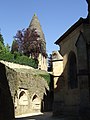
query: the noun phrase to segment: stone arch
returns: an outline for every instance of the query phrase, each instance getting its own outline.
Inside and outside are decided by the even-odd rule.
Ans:
[[[36,94],[33,94],[31,99],[32,105],[32,110],[35,112],[40,112],[41,110],[41,101],[40,97]]]
[[[19,100],[25,93],[25,91],[21,91],[19,95]]]
[[[72,51],[71,51],[68,56],[68,87],[72,89],[77,88],[78,87],[77,74],[77,62],[75,53]]]
[[[87,41],[86,43],[87,39],[86,40],[85,36],[81,31],[80,34],[76,42],[77,54],[78,61],[77,59],[78,63],[79,74],[86,74],[87,70],[87,62],[88,60],[87,53],[88,55],[87,50]]]
[[[15,92],[14,99],[14,103],[16,114],[17,115],[23,114],[27,114],[30,110],[30,103],[29,98],[28,89],[24,88],[20,88],[16,91]]]
[[[25,91],[23,90],[21,90],[18,96],[19,101],[19,105],[28,105],[28,97]]]
[[[39,97],[35,94],[32,99],[32,101],[38,98]]]

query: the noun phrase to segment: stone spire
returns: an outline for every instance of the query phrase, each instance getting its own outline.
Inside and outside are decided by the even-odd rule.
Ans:
[[[41,46],[42,50],[46,52],[46,43],[43,31],[42,30],[40,23],[36,14],[33,15],[35,16],[33,16],[29,26],[29,29],[33,30],[31,29],[36,29],[38,34],[39,34],[40,38],[38,39],[41,40]]]
[[[37,32],[40,37],[38,38],[41,42],[40,41],[41,45],[40,43],[41,51],[40,55],[39,53],[38,62],[39,62],[38,65],[38,69],[45,70],[47,71],[47,60],[45,54],[46,56],[46,43],[44,35],[41,27],[40,23],[36,14],[33,15],[35,16],[33,16],[29,26],[30,31],[31,30],[36,29]]]
[[[36,14],[35,13],[30,23],[29,28],[31,29],[36,28],[37,31],[40,36],[40,39],[45,42],[45,38],[41,27],[40,23]]]

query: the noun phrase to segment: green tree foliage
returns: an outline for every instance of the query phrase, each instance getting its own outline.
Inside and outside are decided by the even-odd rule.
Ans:
[[[0,41],[4,46],[4,40],[0,32]]]
[[[45,79],[47,82],[49,86],[50,84],[50,74],[46,73],[47,74],[43,73],[45,74],[38,74]]]
[[[5,47],[0,40],[0,53],[5,53]]]
[[[24,65],[27,65],[32,67],[37,68],[37,64],[35,60],[24,55],[22,55],[17,51],[18,47],[17,42],[15,39],[13,42],[12,49],[12,53],[10,50],[10,46],[7,44],[5,47],[4,42],[4,41],[2,37],[2,34],[0,37],[0,60],[9,61],[7,62],[12,62]]]
[[[7,53],[0,53],[0,60],[2,60],[10,62],[14,62],[14,55],[9,52],[5,52]]]
[[[4,53],[5,51],[4,40],[0,32],[0,53]]]
[[[18,41],[14,39],[11,47],[11,53],[18,52],[18,49],[19,47],[17,42]]]
[[[0,60],[9,61],[7,62],[12,62],[23,65],[27,65],[33,67],[33,68],[37,68],[37,64],[35,60],[27,57],[28,56],[22,55],[22,56],[17,52],[16,52],[13,54],[9,52],[5,52],[7,53],[0,53]]]
[[[17,55],[14,60],[14,62],[20,64],[24,65],[28,65],[32,67],[37,68],[37,64],[35,60],[27,57],[28,56],[23,55],[21,56],[17,54]]]
[[[6,44],[5,49],[6,47],[6,52],[10,52],[10,48],[9,44]]]

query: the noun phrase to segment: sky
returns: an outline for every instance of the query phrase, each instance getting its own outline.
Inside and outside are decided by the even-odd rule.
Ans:
[[[28,27],[33,16],[35,14],[37,15],[41,25],[42,29],[43,32],[45,36],[47,53],[49,54],[53,51],[59,50],[59,47],[53,43],[71,27],[74,23],[80,19],[80,17],[86,18],[88,13],[88,9],[87,5],[86,0],[0,0],[0,31],[3,36],[4,40],[4,43],[7,44],[7,42],[10,46],[12,45],[13,37],[14,36],[15,36],[18,30],[21,30]]]

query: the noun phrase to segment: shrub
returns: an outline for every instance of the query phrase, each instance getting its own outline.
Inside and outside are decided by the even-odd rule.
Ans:
[[[23,55],[21,56],[17,56],[15,60],[14,58],[14,62],[20,64],[24,65],[28,65],[32,67],[37,68],[37,65],[34,59],[28,58],[27,56]]]
[[[47,82],[49,86],[50,83],[50,74],[38,74],[45,79]]]
[[[28,56],[22,55],[21,55],[17,52],[16,52],[13,54],[9,52],[5,53],[0,53],[0,60],[9,61],[7,62],[12,62],[23,65],[27,65],[33,67],[33,68],[37,68],[37,64],[35,60],[31,58],[26,57]]]
[[[13,62],[14,58],[14,55],[8,52],[6,53],[0,53],[0,60],[8,61],[9,62]]]

